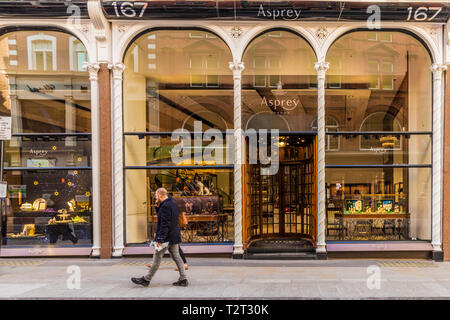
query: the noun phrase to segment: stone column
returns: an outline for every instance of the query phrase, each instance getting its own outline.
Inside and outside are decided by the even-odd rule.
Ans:
[[[443,149],[442,144],[443,104],[443,95],[442,97],[443,87],[442,83],[443,79],[442,74],[448,67],[444,64],[435,63],[430,68],[433,74],[433,153],[432,157],[433,161],[432,178],[432,188],[433,192],[432,197],[432,235],[433,257],[434,260],[443,260],[442,243],[442,228],[441,224],[442,220],[442,152]]]
[[[325,74],[329,67],[329,63],[324,61],[315,62],[315,68],[317,72],[318,82],[318,122],[317,163],[317,171],[318,180],[317,191],[318,195],[317,212],[317,245],[316,251],[320,259],[326,257],[326,253],[325,232],[326,228],[325,224],[326,218],[326,206],[325,175]]]
[[[124,222],[123,183],[123,129],[122,106],[123,102],[122,97],[122,81],[123,71],[125,67],[123,63],[115,63],[108,66],[113,71],[113,87],[112,104],[113,108],[112,112],[113,120],[112,126],[113,125],[112,143],[113,152],[112,156],[113,162],[113,200],[114,204],[113,231],[113,257],[121,257],[124,247]]]
[[[91,86],[91,117],[92,147],[91,145],[92,153],[92,182],[93,212],[92,216],[93,230],[93,244],[91,257],[100,257],[101,234],[100,215],[100,177],[99,170],[100,164],[99,121],[99,99],[98,76],[98,72],[101,66],[97,63],[87,63],[83,66],[89,71],[89,78]]]
[[[242,118],[241,97],[241,88],[242,72],[244,69],[244,63],[236,60],[228,64],[233,73],[234,87],[234,124],[235,146],[234,173],[234,244],[233,257],[241,259],[244,253],[243,247],[242,216],[242,204],[243,200],[242,189],[242,185],[243,181],[242,176],[242,166],[244,158],[242,154],[243,150]]]
[[[447,74],[446,81],[446,91],[445,104],[446,108],[444,108],[445,112],[444,121],[444,141],[448,141],[444,145],[444,151],[443,155],[444,159],[443,164],[443,190],[450,190],[450,122],[450,78]],[[443,228],[442,232],[443,238],[443,243],[444,261],[450,261],[450,196],[447,192],[443,192]]]

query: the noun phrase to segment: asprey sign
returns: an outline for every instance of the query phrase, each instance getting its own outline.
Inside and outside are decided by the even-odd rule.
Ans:
[[[203,19],[226,20],[285,20],[290,21],[308,20],[347,21],[354,20],[365,21],[373,15],[374,10],[368,10],[370,6],[375,5],[379,8],[381,21],[437,22],[446,23],[449,16],[449,2],[443,2],[357,2],[307,1],[277,1],[261,0],[257,1],[249,0],[207,0],[203,1],[193,0],[162,1],[156,0],[147,1],[103,1],[103,7],[107,17],[111,19]]]

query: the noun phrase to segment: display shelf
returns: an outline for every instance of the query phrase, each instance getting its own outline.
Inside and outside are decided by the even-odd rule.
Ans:
[[[40,217],[47,217],[52,218],[62,213],[57,212],[53,212],[35,211],[15,211],[17,212],[13,212],[13,217],[27,217],[31,218]],[[82,212],[68,212],[66,213],[74,216],[78,215],[79,216],[84,216],[84,217],[93,215],[91,211],[86,211]]]

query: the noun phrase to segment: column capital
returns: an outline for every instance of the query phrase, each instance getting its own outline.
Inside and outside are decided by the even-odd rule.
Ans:
[[[234,77],[240,77],[242,72],[245,68],[244,63],[241,61],[236,60],[232,62],[229,62],[229,68],[232,70]]]
[[[319,62],[315,62],[314,66],[318,74],[318,76],[325,76],[326,71],[329,69],[329,62],[321,61],[317,61]]]
[[[85,62],[83,65],[83,68],[87,70],[89,73],[89,80],[92,81],[98,81],[98,72],[100,68],[100,67],[99,63],[94,62],[94,63]]]
[[[122,77],[125,66],[123,63],[119,62],[120,63],[108,64],[108,69],[112,70],[114,80],[122,80]]]
[[[435,79],[441,79],[442,75],[442,74],[446,69],[447,71],[447,65],[445,64],[439,63],[435,63],[430,66],[430,70],[431,70]]]

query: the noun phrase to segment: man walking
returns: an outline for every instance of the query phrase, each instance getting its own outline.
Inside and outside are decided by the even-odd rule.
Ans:
[[[181,237],[179,225],[179,212],[175,202],[172,198],[168,196],[168,191],[164,188],[160,188],[156,190],[155,196],[159,204],[157,211],[157,225],[156,236],[154,242],[156,243],[153,257],[153,261],[150,269],[146,275],[140,278],[131,278],[131,282],[144,286],[148,286],[159,267],[162,259],[165,253],[168,249],[172,258],[175,262],[178,268],[179,274],[179,280],[172,285],[187,287],[188,283],[185,273],[184,265],[179,253],[179,244],[181,241]],[[168,243],[168,247],[164,245]]]

